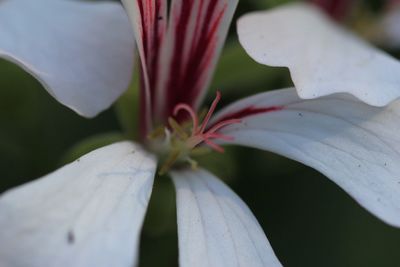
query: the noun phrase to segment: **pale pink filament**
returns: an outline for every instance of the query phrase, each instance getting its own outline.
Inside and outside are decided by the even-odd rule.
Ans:
[[[211,117],[215,110],[217,105],[221,98],[221,93],[218,91],[217,90],[216,97],[212,103],[212,104],[201,126],[200,133],[202,133],[205,129]]]
[[[216,132],[222,128],[229,125],[239,123],[242,121],[239,119],[231,119],[219,122],[210,129],[206,131],[207,126],[212,116],[215,111],[217,105],[221,98],[221,94],[218,90],[216,97],[213,102],[199,129],[199,121],[198,117],[192,107],[186,104],[181,103],[177,105],[174,109],[174,116],[176,116],[181,110],[185,111],[189,114],[191,118],[193,123],[193,127],[191,137],[192,141],[195,140],[196,146],[202,142],[203,142],[215,150],[222,153],[224,150],[222,147],[214,143],[211,139],[219,139],[227,141],[232,141],[233,137],[217,133]]]
[[[195,132],[197,132],[198,125],[198,121],[199,121],[197,116],[195,112],[189,105],[185,104],[178,104],[174,109],[173,113],[175,117],[178,114],[180,110],[183,110],[187,112],[190,116],[193,122],[193,127],[192,136],[194,136]]]

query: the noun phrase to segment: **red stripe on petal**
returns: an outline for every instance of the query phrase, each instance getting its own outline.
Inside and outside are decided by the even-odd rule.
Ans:
[[[180,103],[185,103],[196,109],[210,80],[216,64],[217,59],[227,33],[229,21],[232,17],[238,0],[171,0],[170,16],[167,20],[167,0],[134,0],[136,4],[136,19],[138,25],[134,25],[140,54],[142,62],[141,66],[142,74],[141,92],[142,98],[141,118],[145,123],[143,132],[148,132],[148,121],[158,123],[165,124],[168,117],[172,115],[173,108]]]
[[[217,31],[223,17],[226,8],[224,8],[217,17],[214,22],[211,26],[207,32],[206,26],[204,26],[200,40],[196,47],[193,51],[191,59],[188,64],[189,69],[188,74],[185,78],[184,84],[188,85],[194,90],[184,90],[181,95],[183,99],[187,101],[185,102],[193,106],[197,97],[201,93],[200,91],[206,81],[205,77],[202,76],[202,71],[206,72],[208,67],[212,64],[212,61],[215,55],[217,46]],[[212,17],[213,13],[211,8],[208,9],[206,21]],[[215,8],[211,4],[210,7]]]
[[[215,58],[217,55],[219,42],[225,35],[221,36],[220,31],[222,22],[227,9],[227,0],[189,0],[178,2],[176,0],[175,4],[172,8],[171,33],[173,41],[172,44],[173,48],[172,50],[171,63],[169,68],[165,87],[164,87],[166,102],[162,111],[163,119],[167,118],[171,113],[174,107],[180,103],[185,103],[194,108],[199,97],[207,85],[214,69]]]
[[[140,104],[140,121],[142,137],[149,131],[151,127],[148,122],[153,116],[153,108],[155,104],[154,98],[156,83],[160,66],[160,56],[162,44],[165,38],[167,25],[166,10],[167,8],[165,0],[136,0],[140,18],[140,22],[139,29],[141,38],[137,40],[139,47],[143,48],[138,50],[141,52],[141,69],[142,73],[141,77]]]
[[[187,0],[182,2],[181,9],[178,14],[173,14],[173,20],[176,20],[174,27],[174,42],[173,47],[174,47],[169,71],[168,80],[168,84],[165,90],[166,90],[167,101],[165,113],[164,115],[167,117],[171,114],[173,108],[179,103],[185,103],[187,102],[180,101],[176,102],[177,95],[181,92],[182,83],[183,77],[183,70],[182,66],[183,62],[183,53],[186,40],[187,32],[190,16],[192,12],[194,2]]]
[[[282,106],[261,107],[259,107],[249,106],[251,107],[246,107],[237,111],[230,113],[229,113],[225,115],[220,118],[210,126],[207,128],[211,128],[219,123],[223,121],[234,120],[240,120],[247,117],[252,116],[259,115],[267,113],[279,111],[284,109],[284,107]]]

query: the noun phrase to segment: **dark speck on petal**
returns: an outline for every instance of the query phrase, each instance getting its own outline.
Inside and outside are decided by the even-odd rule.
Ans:
[[[73,232],[71,231],[70,230],[67,234],[67,241],[69,244],[73,244],[75,241],[75,236]]]

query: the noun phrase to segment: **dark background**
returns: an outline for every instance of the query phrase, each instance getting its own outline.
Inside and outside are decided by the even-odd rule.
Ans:
[[[212,154],[201,160],[203,164],[226,181],[249,206],[259,220],[283,266],[400,266],[400,229],[393,228],[380,221],[363,209],[338,187],[321,174],[300,164],[273,154],[246,148],[229,147],[224,155]],[[91,120],[84,119],[59,104],[30,76],[14,65],[0,59],[0,192],[51,172],[79,154],[75,148],[71,153],[71,149],[83,140],[94,136],[121,132],[121,114],[112,108]],[[290,82],[287,69],[275,69],[257,65],[238,47],[234,26],[231,33],[206,104],[210,102],[217,88],[223,92],[223,105],[241,97],[258,92],[289,86]],[[170,181],[162,176],[157,181],[142,235],[141,266],[175,266],[177,262],[177,247],[174,191]],[[384,1],[360,1],[344,23],[358,31],[364,20],[367,25],[382,12]],[[252,10],[269,7],[286,1],[241,0],[237,15]],[[122,105],[136,106],[135,99],[126,97]],[[80,144],[77,150],[84,150]]]

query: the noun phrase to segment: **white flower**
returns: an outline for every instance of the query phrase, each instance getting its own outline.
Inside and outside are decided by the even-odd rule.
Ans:
[[[365,208],[384,221],[394,226],[400,227],[400,101],[400,62],[372,47],[334,24],[318,10],[308,5],[289,5],[271,11],[248,14],[238,21],[239,40],[251,57],[263,64],[289,67],[295,87],[256,95],[237,102],[211,117],[219,98],[215,100],[202,124],[195,113],[207,88],[238,0],[208,0],[194,1],[172,0],[168,24],[166,0],[123,0],[131,24],[118,4],[105,2],[95,3],[64,0],[2,0],[0,4],[0,56],[18,64],[34,75],[57,100],[85,116],[93,116],[108,107],[128,86],[133,62],[134,40],[130,31],[132,25],[141,60],[142,77],[141,128],[143,138],[149,134],[153,137],[141,145],[128,141],[114,144],[97,150],[45,177],[7,192],[0,199],[0,240],[0,266],[105,266],[128,267],[137,263],[139,235],[151,192],[159,154],[168,156],[160,168],[170,174],[176,187],[180,261],[180,266],[281,266],[261,228],[249,209],[230,189],[210,173],[202,169],[192,170],[186,162],[199,145],[207,145],[219,151],[225,143],[244,145],[275,152],[315,168],[340,186]],[[186,125],[179,112],[185,111],[192,117],[193,125]]]

